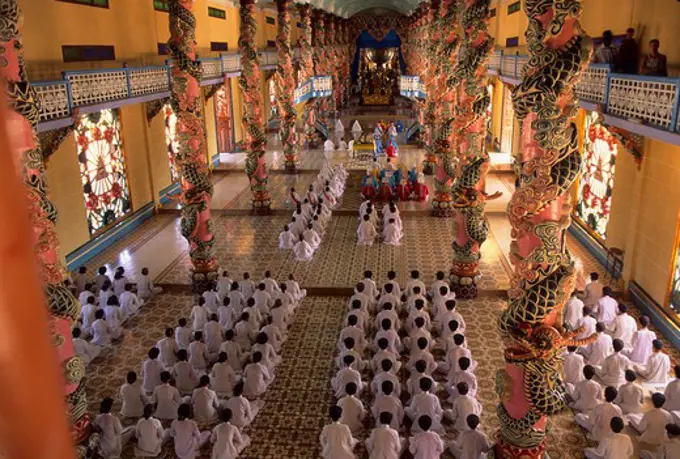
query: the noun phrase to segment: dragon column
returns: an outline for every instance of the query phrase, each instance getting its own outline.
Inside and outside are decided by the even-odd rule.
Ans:
[[[311,5],[307,4],[297,4],[300,20],[301,27],[299,31],[299,35],[298,44],[300,48],[300,60],[299,65],[300,77],[298,83],[300,85],[304,83],[314,76],[314,68],[312,42],[311,9]],[[305,103],[302,118],[303,131],[305,135],[305,143],[309,143],[313,137],[314,129],[313,102],[311,100]]]
[[[427,151],[423,165],[423,173],[427,175],[434,175],[437,165],[437,158],[435,150],[435,123],[441,113],[441,106],[437,106],[434,99],[436,98],[436,84],[439,78],[436,74],[436,70],[438,59],[436,52],[438,48],[437,40],[438,32],[436,27],[438,14],[441,0],[430,0],[426,15],[424,21],[422,45],[424,58],[422,67],[423,71],[421,78],[425,86],[427,93],[427,98],[425,102],[425,107],[424,122],[427,129],[427,142],[426,147]]]
[[[291,52],[291,33],[290,0],[277,0],[278,24],[277,47],[278,57],[277,76],[276,76],[279,112],[281,113],[280,136],[282,140],[285,163],[285,170],[290,173],[297,173],[297,151],[298,147],[295,137],[295,126],[297,115],[294,106],[295,77],[293,71]]]

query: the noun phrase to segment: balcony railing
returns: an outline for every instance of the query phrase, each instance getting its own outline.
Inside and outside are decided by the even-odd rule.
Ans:
[[[308,101],[313,98],[324,97],[330,96],[332,93],[332,78],[329,76],[316,76],[309,79],[296,88],[294,92],[294,103],[297,104]]]
[[[627,120],[672,132],[680,133],[680,78],[651,77],[614,73],[609,64],[591,64],[583,74],[575,89],[576,94],[580,101],[602,105],[605,113]],[[518,55],[504,55],[501,49],[492,54],[487,67],[502,76],[515,80],[521,79],[522,69],[528,60],[528,56]]]
[[[419,76],[401,76],[399,84],[400,90],[400,95],[410,98],[415,99],[426,99],[426,93],[424,85],[420,80]]]

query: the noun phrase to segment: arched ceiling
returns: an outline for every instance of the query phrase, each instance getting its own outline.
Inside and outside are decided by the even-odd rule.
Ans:
[[[297,3],[304,3],[311,4],[313,7],[318,8],[342,17],[348,18],[363,11],[373,9],[381,9],[394,11],[395,13],[409,15],[419,4],[423,0],[293,0]],[[271,0],[265,1],[260,0],[260,3],[268,6],[273,6]]]

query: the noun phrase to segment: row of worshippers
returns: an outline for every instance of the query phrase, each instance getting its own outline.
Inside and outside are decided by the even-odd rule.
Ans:
[[[98,267],[97,274],[93,279],[89,274],[86,266],[81,266],[76,273],[71,274],[68,283],[71,287],[75,296],[79,297],[85,290],[97,295],[103,286],[107,281],[116,296],[120,296],[125,290],[125,286],[132,283],[129,278],[125,276],[125,269],[121,266],[117,267],[112,278],[107,274],[108,270],[106,266]],[[148,268],[142,268],[139,276],[137,276],[135,284],[136,288],[136,292],[140,299],[147,300],[162,292],[162,288],[154,285],[150,277]]]
[[[309,185],[309,189],[301,204],[294,187],[290,190],[292,201],[297,204],[290,223],[284,226],[283,230],[279,235],[279,248],[283,250],[293,250],[297,261],[311,261],[315,252],[319,248],[332,214],[332,210],[337,206],[338,200],[343,194],[347,177],[347,173],[343,166],[330,167],[325,165],[313,184]]]
[[[355,458],[354,449],[363,435],[369,412],[376,424],[364,441],[370,458],[397,459],[407,448],[415,459],[440,458],[447,448],[441,436],[444,432],[442,421],[447,418],[460,435],[448,448],[456,458],[477,458],[491,449],[491,443],[485,434],[478,429],[482,407],[475,397],[477,392],[476,364],[465,342],[465,320],[456,310],[455,294],[450,290],[441,271],[428,292],[417,271],[413,271],[403,291],[396,280],[396,272],[390,271],[384,285],[379,292],[370,272],[366,272],[364,280],[357,284],[338,342],[337,373],[330,383],[338,402],[330,410],[331,423],[324,428],[320,438],[323,458]],[[442,385],[448,396],[449,409],[443,409],[437,393]],[[374,398],[369,411],[360,398],[364,391]],[[438,362],[434,354],[435,350],[443,351],[445,357]],[[404,388],[401,383],[403,373],[409,374]],[[362,377],[371,375],[370,383]],[[410,420],[410,428],[405,423],[405,417]],[[408,440],[404,437],[410,432]]]
[[[375,199],[379,201],[399,200],[404,201],[412,200],[425,201],[429,195],[429,190],[425,182],[425,177],[419,167],[415,166],[410,170],[402,163],[397,167],[388,156],[383,168],[378,158],[374,158],[372,163],[367,166],[366,173],[362,181],[362,189],[361,194],[363,199]]]
[[[359,209],[359,222],[357,232],[357,242],[359,245],[372,246],[378,234],[378,226],[382,228],[380,234],[383,243],[388,245],[399,246],[403,237],[403,225],[398,208],[395,203],[391,201],[383,206],[382,211],[382,225],[379,224],[379,219],[377,210],[371,200],[366,200],[361,205]]]
[[[119,392],[122,403],[120,417],[133,420],[140,418],[135,426],[123,430],[119,419],[111,413],[113,399],[102,401],[102,412],[94,423],[102,431],[101,453],[104,458],[118,458],[123,447],[132,437],[136,438],[135,454],[139,457],[158,457],[164,443],[173,437],[176,456],[183,459],[196,458],[200,449],[211,439],[213,444],[212,459],[235,458],[249,443],[249,438],[241,434],[241,429],[251,423],[264,404],[260,398],[274,379],[275,366],[281,361],[279,354],[295,309],[305,293],[293,279],[279,285],[268,272],[256,288],[246,272],[242,282],[231,282],[225,270],[217,284],[205,291],[192,310],[192,327],[182,318],[177,329],[167,328],[164,337],[151,349],[142,365],[140,382],[135,372],[130,371]],[[211,425],[221,420],[212,432],[198,431],[198,425]],[[162,422],[170,422],[169,429],[162,429]],[[220,297],[222,301],[215,312],[214,305]],[[229,319],[220,322],[224,314]],[[232,288],[225,294],[228,284]]]

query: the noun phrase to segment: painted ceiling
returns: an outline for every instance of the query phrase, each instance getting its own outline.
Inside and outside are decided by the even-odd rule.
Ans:
[[[295,3],[307,3],[315,7],[337,15],[343,17],[348,18],[367,10],[384,10],[399,14],[408,15],[415,9],[422,0],[299,0]],[[261,4],[268,4],[273,3],[270,1],[262,1]]]

